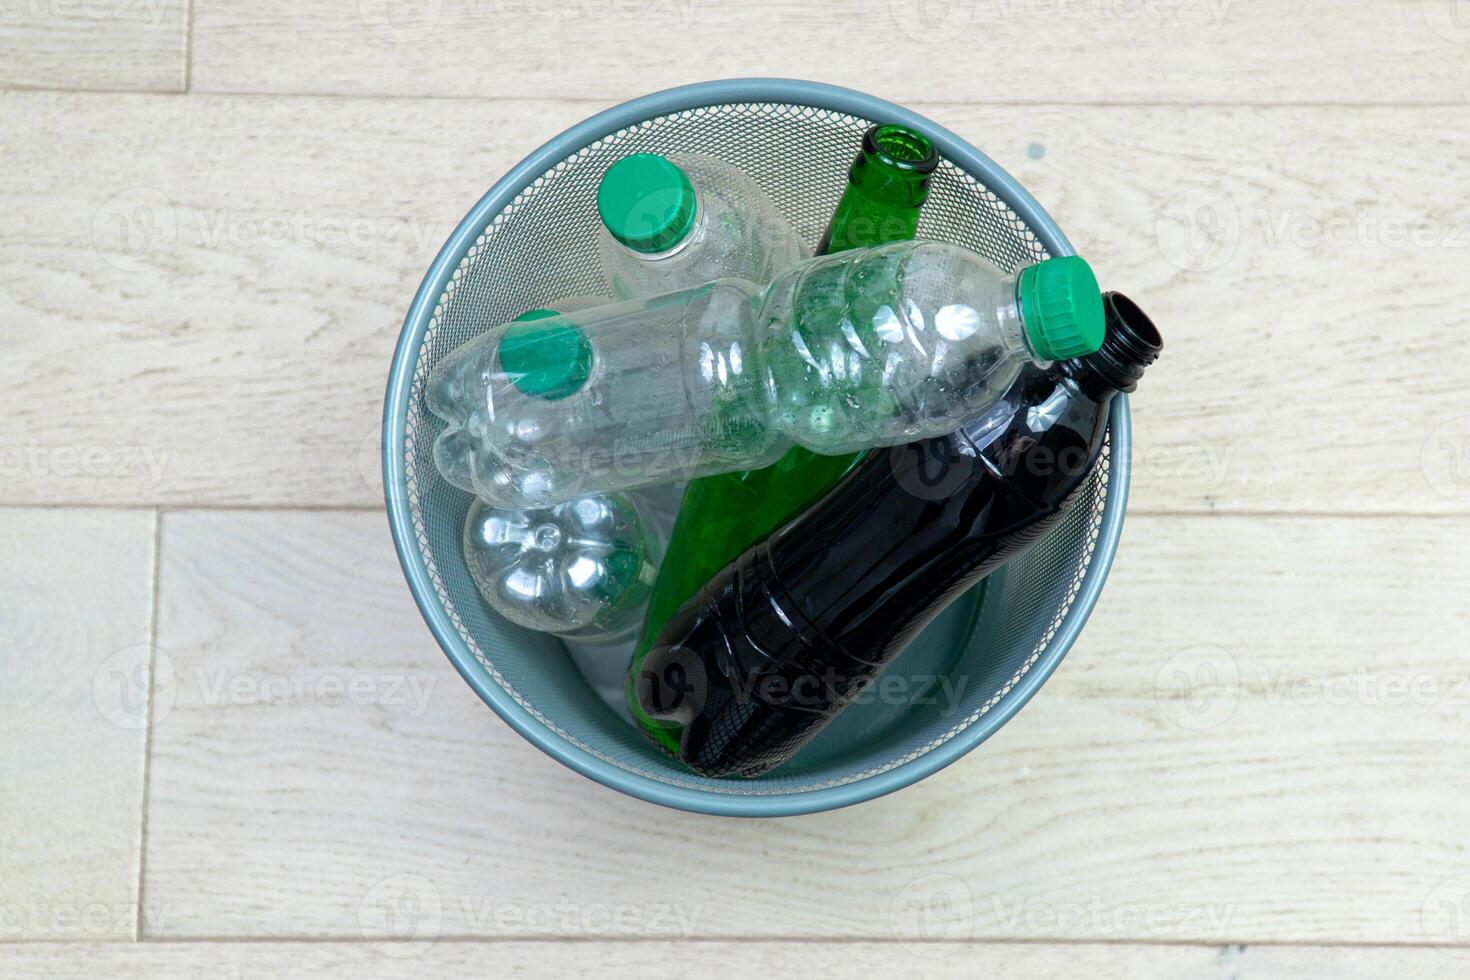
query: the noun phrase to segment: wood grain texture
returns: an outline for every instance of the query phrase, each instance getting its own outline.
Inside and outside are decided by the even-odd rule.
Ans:
[[[132,937],[135,933],[149,683],[147,654],[154,519],[152,513],[3,509],[5,532],[0,538],[0,942],[39,939],[90,941]]]
[[[831,975],[1177,977],[1198,980],[1463,975],[1470,956],[1469,612],[1470,415],[1460,367],[1469,309],[1470,10],[1463,0],[855,0],[192,0],[156,0],[0,0],[0,418],[6,533],[0,541],[0,977],[368,977]],[[742,823],[667,811],[620,796],[559,766],[501,724],[454,673],[413,608],[379,512],[379,430],[385,374],[410,297],[441,243],[488,185],[554,133],[615,102],[674,84],[741,75],[812,76],[907,103],[985,150],[1035,194],[1111,286],[1129,291],[1160,321],[1168,348],[1135,397],[1132,509],[1114,573],[1083,638],[1036,700],[975,754],[906,791],[845,812]]]
[[[20,422],[3,447],[15,502],[375,506],[379,503],[378,434],[385,375],[408,302],[439,245],[480,193],[527,150],[601,105],[563,102],[111,97],[11,93],[4,104],[21,125],[0,131],[0,145],[16,165],[0,176],[7,208],[0,244],[0,316],[20,327],[0,371],[0,409]],[[1470,222],[1461,163],[1470,153],[1462,109],[1440,109],[983,107],[938,105],[927,112],[991,154],[1035,193],[1110,284],[1134,294],[1160,321],[1167,353],[1133,399],[1137,444],[1133,507],[1154,512],[1464,513],[1470,510],[1470,414],[1456,370],[1470,302]]]
[[[1089,977],[1098,980],[1309,980],[1363,980],[1395,976],[1450,980],[1463,976],[1463,962],[1431,948],[1194,947],[1184,946],[1003,944],[753,943],[584,942],[580,943],[443,943],[403,950],[381,944],[222,942],[0,947],[0,967],[12,980],[88,980],[100,976],[143,976],[164,980],[206,977],[257,980],[315,977],[325,980],[415,980],[427,976],[449,980],[480,980],[485,977],[582,978],[716,975],[731,980],[761,980],[773,976],[836,976],[858,969],[877,975],[915,975],[973,978]]]
[[[194,85],[204,91],[544,98],[613,98],[711,78],[753,76],[817,78],[906,100],[1026,103],[1461,102],[1470,96],[1470,21],[1461,22],[1451,0],[1377,0],[1348,4],[1319,0],[1282,4],[1261,0],[819,0],[339,0],[302,6],[282,0],[197,0],[194,27]]]
[[[187,0],[8,0],[0,6],[0,88],[74,89],[120,91],[181,92],[185,89],[186,29]]]
[[[733,821],[660,810],[597,786],[545,758],[496,719],[456,677],[419,622],[400,580],[380,515],[198,512],[164,516],[159,645],[179,680],[172,711],[155,724],[145,882],[147,938],[302,937],[354,940],[413,935],[426,921],[439,938],[637,938],[1062,939],[1211,944],[1351,942],[1470,947],[1470,856],[1460,825],[1470,798],[1466,648],[1470,641],[1461,519],[1132,518],[1106,594],[1076,649],[1034,702],[975,754],[904,792],[844,811],[776,821]]]
[[[6,171],[7,230],[0,238],[0,316],[25,326],[0,372],[11,393],[5,407],[19,423],[5,438],[13,451],[38,449],[33,462],[16,455],[14,494],[46,502],[107,502],[369,504],[380,501],[377,449],[387,369],[404,313],[426,268],[463,213],[525,147],[490,136],[501,125],[536,145],[578,116],[576,106],[550,112],[524,103],[501,107],[472,125],[474,152],[446,154],[443,147],[469,133],[447,113],[426,115],[403,103],[261,99],[10,96],[10,104],[25,124],[0,135],[18,165]],[[52,456],[62,449],[93,464],[58,467]]]

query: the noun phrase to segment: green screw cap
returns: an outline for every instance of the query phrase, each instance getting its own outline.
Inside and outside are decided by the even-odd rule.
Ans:
[[[1036,355],[1047,360],[1062,360],[1092,354],[1100,348],[1105,335],[1105,318],[1101,294],[1095,275],[1086,261],[1076,255],[1046,260],[1023,269],[1017,278],[1017,300],[1026,334]]]
[[[498,351],[501,368],[511,379],[514,385],[526,394],[548,400],[562,399],[578,391],[590,375],[593,359],[591,344],[580,329],[570,324],[539,325],[534,321],[560,316],[555,310],[535,309],[521,315],[507,327],[499,342]]]
[[[654,253],[667,250],[683,240],[693,226],[696,210],[696,198],[693,186],[682,169],[658,154],[641,153],[625,157],[612,165],[604,175],[598,189],[597,201],[599,214],[604,225],[614,238],[629,248],[642,253]]]

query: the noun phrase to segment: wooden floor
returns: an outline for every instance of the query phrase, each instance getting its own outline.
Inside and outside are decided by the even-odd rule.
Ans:
[[[0,0],[0,648],[0,977],[425,977],[847,974],[1138,977],[1462,977],[1470,967],[1470,59],[1470,3],[1458,0],[323,0]],[[411,294],[440,244],[485,188],[534,146],[597,109],[670,84],[737,75],[787,75],[847,84],[911,105],[978,145],[1034,192],[1111,285],[1143,298],[1169,338],[1166,356],[1133,400],[1136,447],[1132,507],[1114,573],[1086,633],[1037,699],[979,751],[910,790],[842,812],[756,823],[672,813],[618,795],[556,765],[502,724],[457,678],[413,607],[388,538],[376,462],[385,371]]]

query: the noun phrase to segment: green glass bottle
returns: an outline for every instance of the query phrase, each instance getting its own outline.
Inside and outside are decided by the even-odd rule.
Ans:
[[[633,681],[655,639],[669,619],[721,569],[796,513],[815,502],[866,454],[824,456],[796,446],[775,464],[763,469],[701,478],[688,485],[646,613],[643,629],[630,664],[625,698],[635,719],[648,735],[671,753],[679,751],[679,726],[649,718],[639,707]],[[817,255],[916,238],[919,209],[927,198],[930,179],[940,160],[929,138],[902,125],[874,125],[864,135],[861,148],[850,169],[848,182],[817,251]]]

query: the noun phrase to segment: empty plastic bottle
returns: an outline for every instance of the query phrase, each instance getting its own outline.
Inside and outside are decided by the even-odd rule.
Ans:
[[[747,279],[762,285],[807,254],[801,241],[769,196],[744,173],[724,161],[698,154],[659,155],[641,152],[618,160],[603,176],[596,199],[602,224],[598,248],[606,277],[615,295],[630,298],[662,294],[729,277]]]
[[[517,509],[496,508],[479,499],[473,502],[466,518],[464,548],[468,570],[486,602],[506,619],[531,629],[592,643],[611,643],[624,639],[638,627],[657,571],[658,541],[648,530],[649,519],[629,496],[620,494],[593,494],[547,508]]]
[[[1131,391],[1163,346],[1157,330],[1138,307],[1120,294],[1107,295],[1107,337],[1097,352],[1045,368],[1028,368],[993,409],[970,420],[956,434],[871,454],[820,501],[730,564],[672,618],[634,680],[641,712],[662,727],[647,733],[662,745],[676,740],[679,759],[706,776],[759,775],[787,761],[855,697],[944,607],[999,566],[1040,541],[1075,503],[1077,490],[1097,460],[1105,434],[1111,400],[1118,391]]]
[[[939,242],[906,242],[809,259],[780,276],[763,293],[746,280],[721,280],[692,290],[496,329],[451,353],[433,370],[426,395],[430,409],[450,423],[435,443],[435,461],[445,480],[506,508],[545,506],[583,495],[769,465],[795,443],[828,455],[942,435],[998,399],[1023,366],[1095,351],[1102,338],[1102,304],[1094,275],[1076,256],[1047,260],[1011,276],[972,251]]]
[[[658,512],[668,494],[660,487],[644,491],[584,496],[552,507],[531,509],[498,508],[476,499],[467,514],[463,542],[467,568],[486,602],[504,618],[523,626],[596,646],[622,641],[640,624],[660,557],[664,515]],[[607,303],[597,297],[573,297],[521,315],[515,322],[529,322]]]
[[[670,616],[715,574],[747,548],[825,493],[861,458],[862,453],[826,456],[796,445],[772,466],[706,477],[692,482],[686,491],[649,604],[640,638],[631,660],[626,695],[630,711],[637,717],[638,709],[631,681],[648,649]],[[937,150],[926,136],[906,126],[872,125],[864,134],[844,190],[817,251],[824,254],[915,238],[921,205],[927,200],[930,178],[940,162]]]

